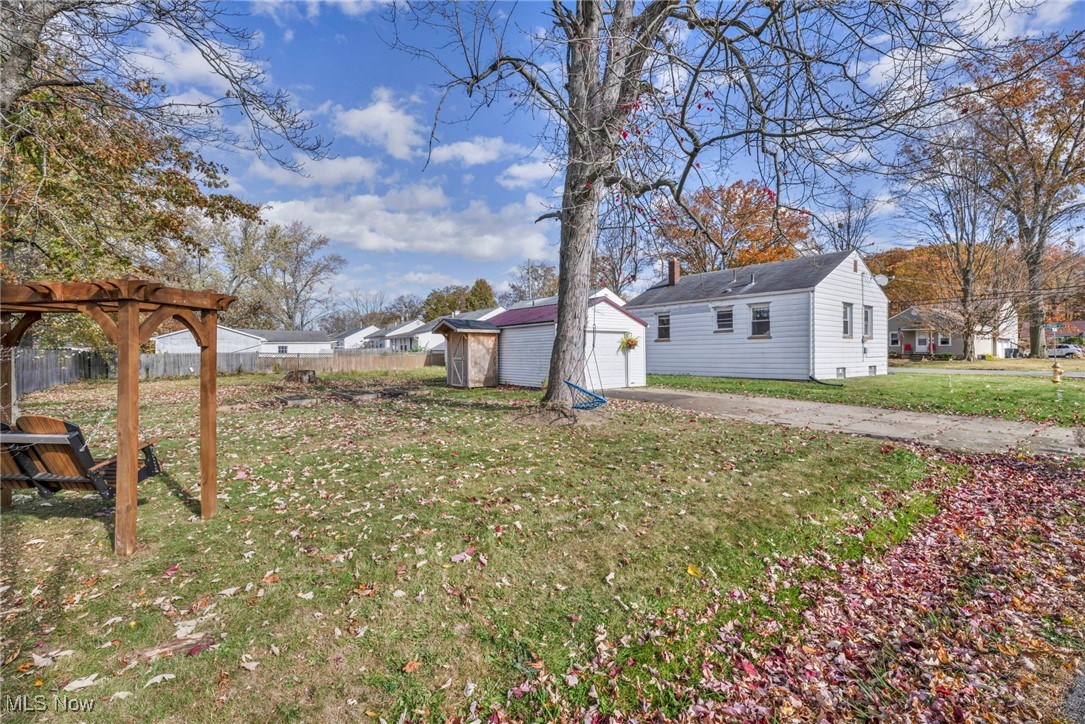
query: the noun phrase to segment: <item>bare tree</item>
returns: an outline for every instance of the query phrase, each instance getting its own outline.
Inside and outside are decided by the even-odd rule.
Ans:
[[[306,329],[313,326],[321,312],[327,309],[330,303],[331,291],[328,285],[334,275],[346,264],[346,260],[336,254],[324,254],[329,240],[298,221],[294,222],[287,226],[274,225],[267,228],[264,234],[265,261],[258,273],[259,292],[266,301],[268,310],[276,325],[285,329]]]
[[[833,251],[857,251],[864,254],[870,250],[871,242],[870,236],[875,208],[875,200],[870,196],[845,188],[836,207],[814,217],[819,231],[815,235],[820,250],[824,252]]]
[[[678,0],[585,0],[574,5],[554,0],[548,7],[548,27],[520,31],[509,6],[492,3],[409,5],[406,19],[398,6],[389,11],[393,21],[411,23],[440,37],[428,45],[413,44],[397,33],[397,46],[436,63],[449,75],[446,94],[461,90],[483,107],[510,95],[527,108],[545,113],[552,123],[547,145],[565,168],[561,208],[547,216],[560,221],[560,272],[558,325],[544,401],[567,406],[571,398],[563,379],[582,380],[588,292],[602,198],[612,188],[631,198],[661,192],[680,204],[685,187],[703,184],[701,164],[717,173],[738,156],[755,156],[783,204],[796,205],[809,177],[826,163],[856,149],[873,151],[887,138],[931,121],[927,111],[941,102],[932,94],[952,71],[949,59],[982,56],[990,52],[986,44],[970,40],[983,30],[980,17],[998,18],[1006,4],[994,1],[963,15],[948,0],[920,3],[683,3]]]
[[[401,295],[395,298],[388,307],[388,311],[399,321],[406,321],[416,319],[421,316],[423,309],[423,300],[418,295]]]
[[[509,290],[501,294],[499,300],[502,305],[509,306],[518,302],[527,301],[551,296],[557,293],[559,288],[558,271],[554,265],[541,260],[528,259],[517,267],[515,273],[509,282]]]
[[[964,340],[963,353],[966,360],[976,359],[975,336],[988,333],[996,336],[1016,311],[1012,294],[1015,287],[1016,256],[1008,211],[988,194],[993,172],[986,164],[967,134],[958,131],[953,137],[932,139],[931,144],[909,154],[913,182],[902,196],[910,236],[927,244],[933,253],[926,267],[926,276],[934,297],[946,299],[926,310],[928,317],[939,321],[939,328],[959,334]]]
[[[124,102],[124,109],[159,124],[165,132],[185,138],[257,149],[291,167],[295,161],[280,152],[297,149],[316,156],[323,152],[325,142],[312,135],[313,123],[294,107],[286,91],[268,87],[266,75],[256,55],[257,33],[231,24],[237,14],[223,3],[194,0],[4,0],[0,5],[0,113],[6,137],[10,136],[6,123],[18,103],[25,102],[36,91],[60,87],[77,94],[88,103],[105,107]],[[178,47],[193,49],[205,62],[210,73],[222,80],[226,90],[219,96],[191,102],[180,100],[147,70],[152,62],[171,62],[171,58],[155,57],[147,38],[156,31]],[[240,113],[248,123],[248,134],[241,134],[231,127],[230,112]],[[107,89],[132,89],[134,93],[121,95],[109,93]]]

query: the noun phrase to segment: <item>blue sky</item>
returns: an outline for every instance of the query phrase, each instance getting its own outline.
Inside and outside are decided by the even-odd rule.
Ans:
[[[282,222],[301,220],[331,239],[334,250],[350,261],[336,287],[423,295],[434,287],[485,277],[501,289],[515,266],[528,257],[556,260],[557,224],[553,221],[534,222],[560,197],[560,182],[536,141],[541,121],[498,105],[474,115],[469,122],[439,125],[431,154],[427,153],[443,75],[434,65],[388,48],[383,39],[390,31],[375,2],[308,2],[262,1],[227,5],[239,14],[235,23],[259,32],[260,52],[273,85],[288,89],[330,142],[330,158],[306,162],[306,176],[295,174],[253,154],[206,149],[205,154],[229,165],[232,189],[247,200],[268,205],[267,219]],[[162,36],[151,35],[148,44],[169,61],[156,64],[156,73],[178,94],[214,93],[217,85],[199,57]],[[1047,2],[1029,19],[1012,19],[1008,33],[1038,32],[1081,27],[1085,22],[1082,3]],[[896,206],[891,195],[882,192],[878,235],[883,246],[896,242],[891,221]],[[514,16],[527,26],[541,23],[542,3],[521,3]],[[453,96],[442,112],[447,119],[465,115],[469,107],[463,96]]]

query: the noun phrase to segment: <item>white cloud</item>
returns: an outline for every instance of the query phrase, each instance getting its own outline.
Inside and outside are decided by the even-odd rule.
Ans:
[[[275,164],[258,160],[249,167],[248,175],[268,180],[280,186],[317,186],[326,187],[352,185],[361,182],[371,184],[376,178],[380,166],[379,162],[359,156],[344,157],[315,160],[295,159],[304,163],[304,175],[283,168]]]
[[[341,107],[335,107],[333,123],[338,131],[356,140],[380,146],[392,157],[405,161],[415,155],[415,150],[423,141],[418,121],[403,108],[390,89],[378,86],[373,92],[371,104],[363,108],[345,109]]]
[[[529,194],[521,201],[492,210],[484,201],[477,200],[456,208],[440,189],[416,185],[384,195],[364,194],[349,196],[333,196],[272,202],[266,216],[273,222],[301,221],[337,242],[366,251],[381,252],[403,251],[420,254],[443,254],[477,260],[501,260],[551,256],[549,241],[545,233],[550,227],[535,226],[534,221],[545,209],[542,198]]]
[[[448,144],[442,144],[434,147],[431,158],[434,163],[442,163],[457,161],[466,166],[480,165],[490,163],[516,155],[525,153],[529,150],[517,144],[510,143],[499,137],[485,137],[477,136],[469,140],[461,141]]]
[[[449,275],[437,272],[427,272],[413,271],[399,277],[400,284],[396,286],[403,287],[422,288],[429,289],[451,285],[459,283],[458,279]]]
[[[229,88],[228,84],[219,74],[215,73],[199,51],[191,45],[175,37],[159,26],[153,26],[148,31],[142,48],[133,49],[132,61],[172,88],[176,89],[182,86],[193,86],[211,91],[221,97]],[[220,46],[220,50],[238,62],[244,62],[236,51]]]
[[[557,176],[555,169],[547,161],[530,161],[524,163],[514,164],[503,171],[496,179],[499,184],[509,189],[527,189],[538,188]]]

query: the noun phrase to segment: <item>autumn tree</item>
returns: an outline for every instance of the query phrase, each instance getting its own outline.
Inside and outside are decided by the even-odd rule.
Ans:
[[[963,15],[949,0],[917,4],[883,3],[682,3],[677,0],[584,0],[574,4],[555,0],[546,7],[544,21],[519,22],[513,5],[445,3],[394,5],[388,9],[398,47],[437,64],[448,75],[445,96],[461,90],[481,108],[510,97],[524,108],[544,114],[551,124],[542,139],[564,172],[561,206],[546,216],[560,222],[558,322],[544,401],[567,406],[571,396],[562,379],[582,380],[587,306],[601,201],[616,191],[631,199],[661,193],[680,205],[687,186],[709,186],[735,158],[753,156],[782,205],[800,209],[808,178],[846,153],[865,152],[931,118],[933,88],[942,87],[954,57],[978,57],[990,52],[981,18],[1002,23],[1001,5]]]
[[[312,329],[318,317],[330,305],[330,284],[335,274],[347,264],[340,255],[325,253],[330,240],[299,221],[287,225],[271,225],[264,230],[263,237],[265,260],[257,273],[257,289],[267,305],[268,312],[276,327],[287,329]]]
[[[479,278],[472,285],[466,297],[464,311],[473,311],[490,308],[497,305],[495,294],[493,289],[489,282],[483,278]]]
[[[388,302],[387,296],[383,291],[375,290],[366,291],[355,289],[342,294],[337,294],[332,303],[332,310],[320,319],[320,328],[330,334],[335,335],[369,325],[381,327],[391,323],[393,315],[387,310]]]
[[[1017,242],[1028,272],[1030,343],[1032,357],[1044,355],[1043,323],[1046,317],[1049,284],[1045,276],[1046,252],[1085,210],[1085,87],[1085,46],[1078,35],[1070,39],[1054,37],[1024,41],[1009,61],[970,65],[971,84],[981,90],[956,103],[959,113],[970,119],[970,130],[993,176],[989,191],[1005,209],[1014,222]],[[1046,62],[1040,62],[1054,47],[1064,53]],[[1013,81],[994,85],[993,79],[1010,76]]]
[[[517,267],[509,283],[509,290],[501,295],[500,302],[507,307],[519,302],[532,300],[552,296],[559,293],[559,282],[557,269],[554,265],[541,260],[528,259]]]
[[[671,202],[658,211],[657,232],[661,254],[677,258],[686,272],[698,273],[793,258],[797,256],[796,249],[809,241],[811,229],[810,218],[803,212],[779,208],[775,192],[756,181],[737,181],[728,187],[703,188],[693,193],[683,208]]]
[[[293,107],[286,92],[271,88],[257,57],[255,33],[230,25],[232,14],[222,4],[182,0],[37,0],[0,3],[0,153],[0,241],[9,273],[62,277],[89,276],[139,265],[141,251],[153,255],[170,243],[191,243],[192,237],[181,224],[186,210],[199,208],[217,219],[233,213],[253,217],[253,209],[220,192],[225,185],[224,169],[192,150],[205,144],[257,150],[293,168],[296,152],[320,157],[325,144],[312,134],[313,123]],[[157,57],[147,38],[153,36],[176,48],[194,50],[223,91],[195,99],[155,78],[149,64],[172,62],[170,57]]]
[[[445,287],[431,290],[423,302],[421,316],[424,321],[431,321],[439,317],[451,315],[456,312],[465,311],[467,307],[467,301],[470,291],[469,287],[462,285],[450,285]]]
[[[423,300],[416,295],[410,294],[403,294],[395,298],[388,306],[388,310],[392,315],[394,320],[405,321],[416,319],[423,315]]]

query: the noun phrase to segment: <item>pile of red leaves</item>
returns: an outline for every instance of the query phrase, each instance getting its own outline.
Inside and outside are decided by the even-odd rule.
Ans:
[[[1036,708],[1037,686],[1048,672],[1079,660],[1085,636],[1085,483],[1081,466],[1063,460],[992,456],[946,456],[942,459],[971,469],[964,481],[947,486],[933,477],[925,484],[938,493],[938,513],[922,522],[907,540],[879,556],[834,562],[825,552],[772,561],[758,591],[728,593],[699,620],[708,623],[727,619],[712,640],[700,643],[683,680],[668,676],[652,683],[691,703],[684,715],[690,720],[787,721],[872,719],[898,721],[1017,721],[1044,718]],[[796,622],[780,624],[780,615],[752,614],[738,618],[720,615],[748,594],[760,599],[773,614],[795,604],[778,593],[800,587]],[[639,639],[641,644],[658,643],[662,649],[689,630],[685,611],[673,619],[661,619]],[[578,671],[621,675],[605,644],[596,658]],[[646,696],[639,711],[624,714],[639,719],[662,718]],[[538,681],[556,700],[562,699],[559,685]],[[599,713],[593,706],[576,714],[589,720]]]

